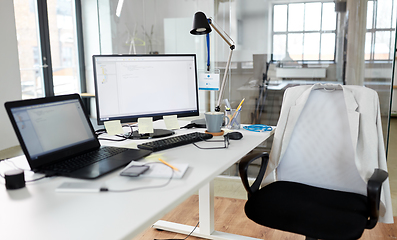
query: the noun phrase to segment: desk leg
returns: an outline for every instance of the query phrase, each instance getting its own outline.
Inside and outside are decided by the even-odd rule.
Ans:
[[[212,181],[202,187],[199,191],[199,215],[200,227],[195,229],[195,231],[190,235],[207,239],[220,240],[259,240],[259,239],[248,237],[232,234],[222,232],[214,231],[214,182]],[[159,220],[151,227],[158,229],[188,235],[195,227],[186,225]]]
[[[210,182],[203,186],[199,191],[199,213],[200,229],[200,233],[207,235],[211,235],[214,231],[214,183],[215,182],[211,181]]]

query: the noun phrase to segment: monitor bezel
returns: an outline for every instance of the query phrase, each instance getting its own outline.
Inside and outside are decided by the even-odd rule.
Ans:
[[[130,123],[137,122],[138,118],[148,117],[152,117],[153,121],[161,119],[165,116],[173,115],[177,115],[178,118],[183,117],[190,117],[199,116],[199,101],[198,84],[198,80],[197,63],[196,54],[153,54],[155,55],[149,54],[113,54],[109,55],[92,55],[93,64],[93,68],[95,91],[96,108],[97,120],[97,125],[103,125],[105,121],[119,120],[123,123]],[[193,57],[194,61],[195,79],[195,88],[196,102],[196,106],[195,110],[189,111],[167,112],[168,113],[163,112],[159,112],[143,115],[138,115],[120,116],[110,117],[106,120],[101,120],[101,115],[99,103],[98,85],[97,81],[96,66],[96,59],[103,57],[149,57]]]

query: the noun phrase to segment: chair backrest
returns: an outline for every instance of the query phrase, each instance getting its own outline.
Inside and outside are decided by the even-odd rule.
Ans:
[[[318,187],[357,193],[366,195],[366,184],[359,174],[355,164],[354,153],[349,126],[347,112],[344,99],[343,90],[336,89],[331,91],[324,89],[316,89],[311,92],[295,126],[285,153],[276,171],[277,180],[298,182]]]

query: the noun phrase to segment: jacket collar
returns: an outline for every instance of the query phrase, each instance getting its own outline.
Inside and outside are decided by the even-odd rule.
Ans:
[[[313,90],[319,89],[323,89],[331,91],[338,90],[343,90],[344,99],[347,110],[349,125],[352,142],[354,149],[356,149],[358,139],[359,121],[359,112],[357,112],[358,105],[353,94],[350,90],[339,84],[323,84],[319,83],[313,85],[302,93],[300,97],[299,96],[295,102],[295,105],[291,106],[288,116],[288,123],[285,130],[283,143],[282,144],[280,159],[282,158],[286,150],[290,140],[293,130],[300,115],[307,101],[310,94]]]

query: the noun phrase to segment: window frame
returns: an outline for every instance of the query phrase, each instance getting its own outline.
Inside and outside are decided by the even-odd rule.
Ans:
[[[50,38],[49,25],[48,21],[47,0],[36,0],[37,7],[38,21],[38,25],[39,43],[41,55],[41,63],[43,71],[44,97],[55,96],[54,89],[52,65],[51,53]],[[76,26],[78,61],[78,66],[80,81],[80,89],[81,93],[87,92],[86,91],[85,62],[84,57],[83,31],[82,24],[82,17],[81,0],[71,0],[74,1],[76,20]]]
[[[378,28],[376,27],[377,23],[377,16],[378,2],[380,1],[374,0],[367,0],[367,5],[369,2],[373,2],[372,15],[372,19],[371,28],[366,28],[366,36],[368,33],[371,35],[370,50],[370,57],[369,59],[365,59],[365,62],[375,62],[373,63],[379,62],[377,63],[384,62],[392,62],[394,58],[394,49],[390,48],[389,51],[388,58],[386,59],[375,59],[375,46],[376,42],[375,41],[377,32],[389,32],[389,45],[394,44],[395,40],[394,38],[393,40],[393,31],[395,35],[396,27],[397,29],[396,24],[393,29],[393,19],[397,13],[394,12],[395,6],[395,1],[392,1],[391,18],[390,20],[391,26],[390,28]],[[368,7],[367,9],[367,15],[368,13]]]
[[[275,1],[271,3],[271,11],[269,24],[270,24],[269,28],[271,33],[270,35],[271,37],[270,41],[271,61],[281,61],[281,59],[274,59],[273,53],[274,47],[274,35],[284,35],[286,40],[285,43],[285,49],[288,50],[288,34],[303,34],[302,47],[303,49],[304,45],[304,34],[319,33],[320,35],[320,41],[318,53],[318,60],[305,60],[303,52],[302,50],[302,60],[293,60],[300,63],[335,63],[336,59],[336,50],[337,36],[336,36],[338,28],[337,23],[337,14],[335,17],[335,30],[322,30],[323,8],[323,3],[334,3],[334,1],[326,0],[321,1],[321,0],[300,0],[296,1],[279,1],[275,2]],[[289,9],[289,4],[298,4],[299,2],[304,4],[311,3],[321,3],[321,13],[320,17],[321,21],[319,30],[311,30],[293,31],[288,30],[288,22],[290,14]],[[274,6],[276,5],[287,5],[287,18],[286,22],[287,26],[285,31],[280,31],[274,32]],[[323,34],[328,34],[332,32],[335,36],[334,43],[334,50],[333,59],[325,60],[321,60],[321,43]]]

